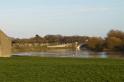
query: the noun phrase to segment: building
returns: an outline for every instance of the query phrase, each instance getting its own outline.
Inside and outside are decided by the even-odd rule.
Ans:
[[[11,39],[5,34],[0,30],[0,57],[10,57],[11,55]]]

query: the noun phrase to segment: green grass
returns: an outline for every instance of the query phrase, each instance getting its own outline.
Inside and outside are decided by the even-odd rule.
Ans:
[[[72,58],[53,58],[31,57],[14,57],[10,58],[0,58],[0,82],[124,82],[124,60],[122,59],[90,59]]]

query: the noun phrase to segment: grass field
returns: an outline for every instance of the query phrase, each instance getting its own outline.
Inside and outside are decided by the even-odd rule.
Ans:
[[[0,82],[124,82],[124,60],[122,59],[90,59],[72,58],[51,58],[33,57],[14,57],[10,58],[0,58]]]

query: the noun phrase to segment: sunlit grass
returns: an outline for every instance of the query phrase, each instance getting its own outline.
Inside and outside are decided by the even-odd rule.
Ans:
[[[91,59],[73,58],[60,58],[36,57],[14,57],[10,58],[0,58],[0,82],[124,82],[124,60],[122,59]]]

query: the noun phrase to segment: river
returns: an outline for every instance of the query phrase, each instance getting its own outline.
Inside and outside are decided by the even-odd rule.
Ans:
[[[47,57],[71,57],[86,58],[124,58],[124,53],[118,52],[95,52],[87,50],[75,50],[61,49],[58,49],[54,50],[50,50],[39,52],[23,52],[15,53],[12,55],[21,56],[32,56]]]

